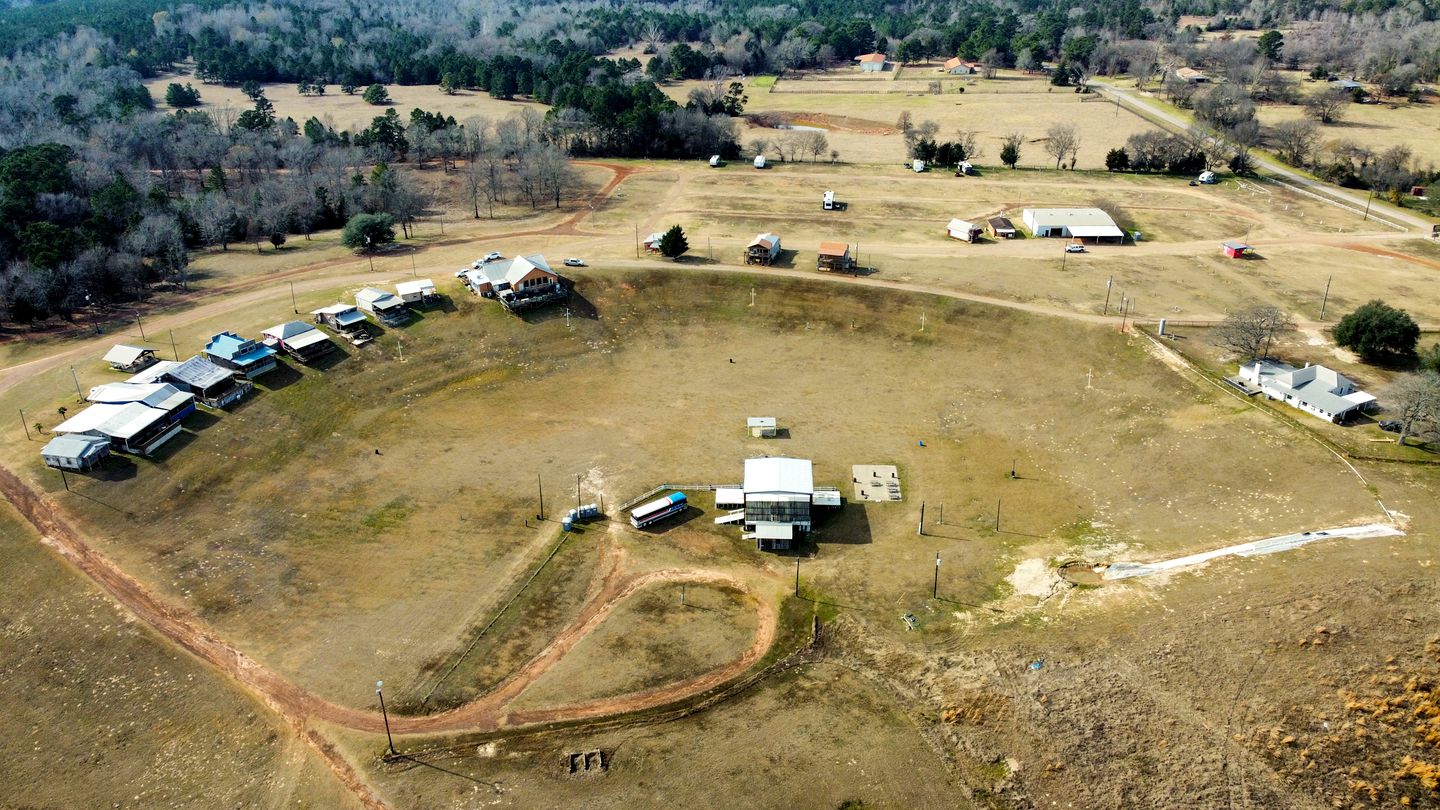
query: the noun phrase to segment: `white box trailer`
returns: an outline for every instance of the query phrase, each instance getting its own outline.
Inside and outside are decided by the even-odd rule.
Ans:
[[[764,155],[757,155],[754,159],[753,164],[755,169],[764,169],[766,166],[766,159]]]
[[[911,168],[916,173],[923,173],[926,169],[926,163],[922,160],[916,159],[912,161]]]

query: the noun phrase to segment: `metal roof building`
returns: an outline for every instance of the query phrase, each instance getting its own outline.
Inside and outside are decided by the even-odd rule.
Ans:
[[[257,341],[241,337],[233,332],[226,331],[214,335],[207,344],[204,353],[208,359],[217,365],[239,372],[252,379],[274,369],[276,365],[276,350]]]
[[[83,471],[91,469],[110,455],[110,440],[106,437],[81,434],[62,434],[54,437],[41,450],[42,459],[49,466],[57,469]]]
[[[112,368],[122,371],[133,372],[138,371],[156,362],[155,350],[144,347],[140,347],[123,344],[117,344],[104,355],[104,361],[110,364]]]
[[[1039,208],[1022,210],[1022,220],[1035,237],[1057,237],[1116,241],[1123,242],[1125,234],[1108,214],[1100,208]]]

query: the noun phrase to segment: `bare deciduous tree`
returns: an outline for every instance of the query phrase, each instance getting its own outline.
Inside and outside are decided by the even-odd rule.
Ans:
[[[1272,306],[1258,306],[1228,314],[1219,326],[1212,332],[1211,339],[1215,344],[1233,352],[1248,363],[1267,352],[1274,339],[1281,333],[1295,328],[1280,309]]]
[[[1390,387],[1386,398],[1388,409],[1401,424],[1396,443],[1403,445],[1407,437],[1440,430],[1440,375],[1430,370],[1404,376]]]
[[[1307,165],[1318,143],[1318,128],[1314,122],[1306,120],[1291,120],[1278,123],[1274,128],[1272,135],[1272,142],[1279,157],[1290,165],[1301,167]]]
[[[1058,170],[1067,157],[1073,162],[1080,146],[1079,132],[1073,124],[1063,123],[1057,123],[1050,126],[1046,134],[1045,152],[1055,159],[1055,166]]]

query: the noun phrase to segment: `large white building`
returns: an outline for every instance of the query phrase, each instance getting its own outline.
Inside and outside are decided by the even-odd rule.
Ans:
[[[1125,237],[1124,232],[1104,210],[1093,208],[1045,208],[1023,209],[1022,220],[1033,236],[1085,239],[1122,243]]]
[[[1240,366],[1239,379],[1258,387],[1269,399],[1282,401],[1298,409],[1332,422],[1343,422],[1350,416],[1373,407],[1376,401],[1374,396],[1357,389],[1353,381],[1336,371],[1320,365],[1308,365],[1298,369],[1283,363],[1262,359]]]
[[[744,482],[740,488],[721,488],[716,491],[716,507],[736,510],[716,522],[744,524],[744,539],[754,539],[758,550],[767,551],[789,550],[812,529],[812,506],[839,507],[841,503],[839,490],[834,487],[814,487],[811,460],[780,457],[747,458],[744,467]]]

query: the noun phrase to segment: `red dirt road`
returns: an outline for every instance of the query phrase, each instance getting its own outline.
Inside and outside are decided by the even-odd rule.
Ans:
[[[760,660],[775,640],[779,616],[774,606],[757,594],[749,584],[724,573],[702,570],[672,569],[624,575],[622,550],[612,545],[608,555],[609,565],[597,594],[587,602],[573,623],[554,638],[543,650],[493,690],[465,706],[431,716],[391,717],[390,727],[399,734],[490,731],[566,720],[587,719],[642,710],[697,695],[740,675]],[[716,669],[682,681],[620,697],[509,715],[503,709],[594,629],[624,600],[647,586],[664,582],[702,583],[734,588],[746,594],[760,621],[753,642],[739,657]],[[361,731],[380,733],[384,728],[381,716],[375,712],[333,704],[296,685],[222,639],[198,617],[182,607],[166,602],[88,543],[65,521],[47,497],[29,488],[10,471],[0,467],[0,491],[39,532],[45,544],[91,579],[128,611],[164,637],[237,680],[285,720],[320,753],[334,773],[369,809],[386,807],[334,745],[310,725],[314,719]]]

